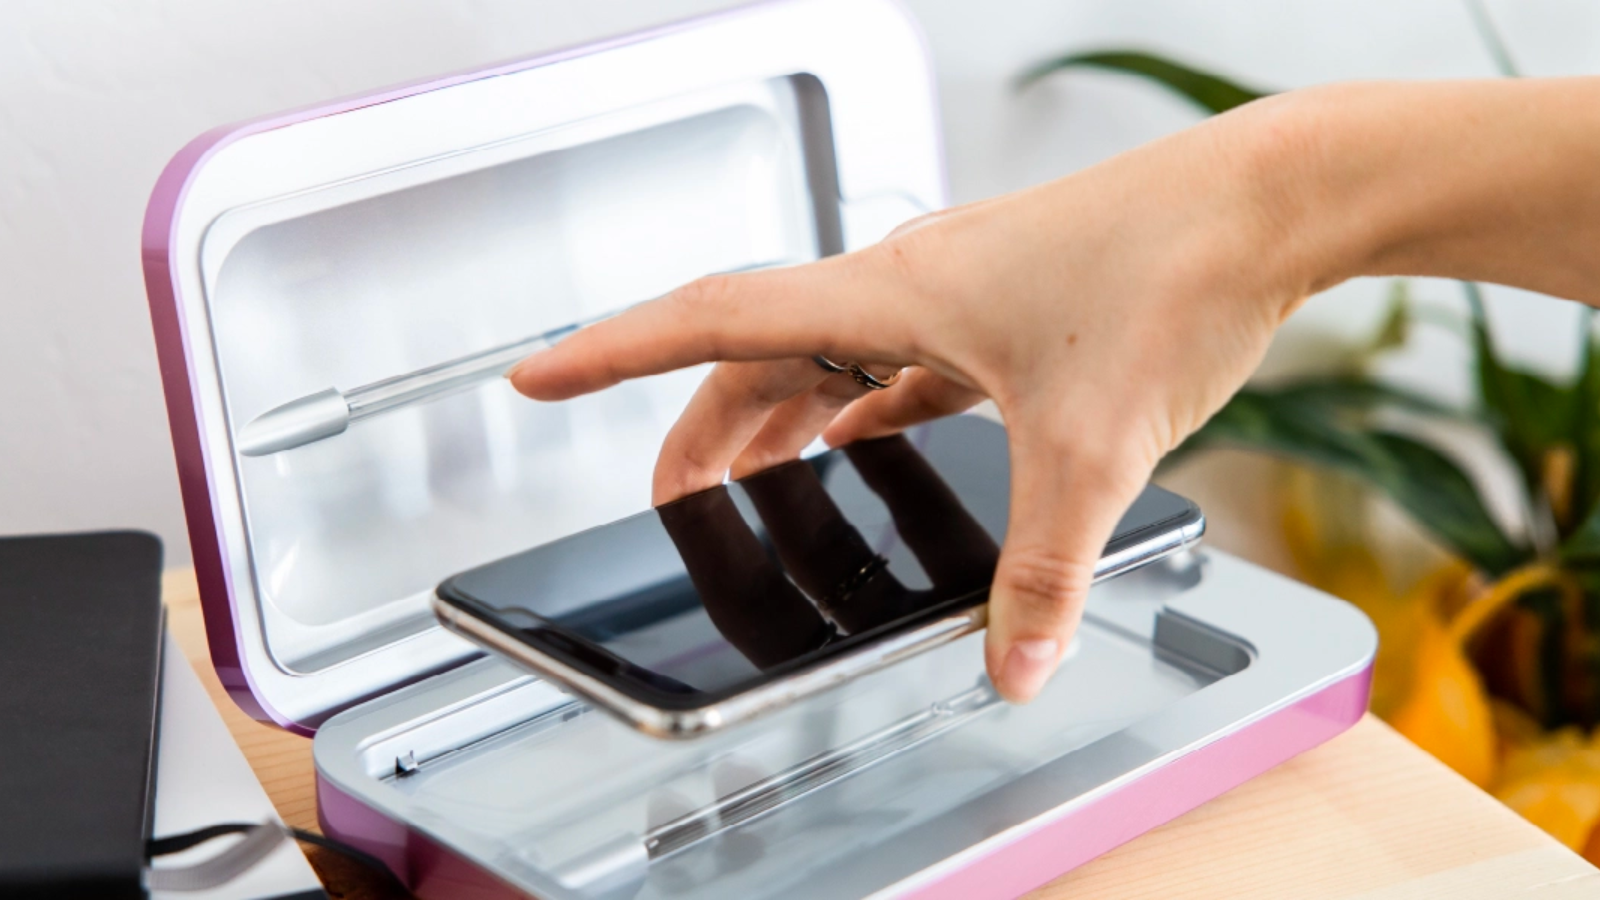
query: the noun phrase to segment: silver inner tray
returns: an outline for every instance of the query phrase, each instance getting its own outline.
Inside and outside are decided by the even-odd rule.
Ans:
[[[706,273],[813,259],[842,249],[839,193],[833,174],[826,96],[816,79],[801,75],[722,87],[501,142],[228,212],[211,225],[203,252],[211,328],[230,426],[235,430],[274,405],[328,388],[360,385],[615,311]],[[690,369],[560,405],[524,401],[498,379],[466,393],[372,418],[329,440],[263,457],[236,457],[257,597],[274,660],[287,672],[315,672],[434,626],[424,600],[435,583],[454,571],[641,510],[647,503],[651,455],[703,373]]]
[[[638,734],[547,684],[497,660],[485,660],[334,717],[317,734],[316,757],[323,777],[373,810],[423,832],[537,896],[643,898],[862,896],[885,888],[972,845],[1124,781],[1203,740],[1216,738],[1335,674],[1359,664],[1368,630],[1340,604],[1285,582],[1281,603],[1322,623],[1336,646],[1312,662],[1323,674],[1308,681],[1258,665],[1257,650],[1245,637],[1204,623],[1183,609],[1193,597],[1200,612],[1212,601],[1200,585],[1215,578],[1216,561],[1189,554],[1100,585],[1062,671],[1032,705],[1015,708],[995,699],[983,676],[982,635],[974,635],[742,728],[687,742],[663,742]],[[1223,557],[1224,578],[1245,589],[1258,571]],[[1254,697],[1207,697],[1232,682]]]

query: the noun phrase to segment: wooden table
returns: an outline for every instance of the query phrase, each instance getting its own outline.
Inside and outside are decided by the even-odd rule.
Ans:
[[[1262,898],[1398,900],[1402,898],[1462,898],[1552,900],[1600,897],[1600,872],[1393,732],[1370,715],[1350,731],[1037,890],[1030,900],[1069,898]],[[285,822],[302,828],[317,829],[310,741],[250,720],[228,699],[211,669],[192,574],[173,570],[164,582],[171,630],[193,664]],[[391,897],[358,867],[323,851],[312,850],[310,859],[335,899]]]

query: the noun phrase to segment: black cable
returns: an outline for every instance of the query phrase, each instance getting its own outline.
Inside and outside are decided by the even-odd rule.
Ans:
[[[259,823],[223,823],[209,826],[189,832],[157,839],[151,839],[147,842],[146,855],[147,859],[178,853],[218,837],[230,834],[243,833],[259,827]]]
[[[287,832],[296,840],[334,853],[372,870],[384,880],[389,887],[403,896],[410,896],[409,890],[381,859],[355,847],[316,833],[288,826]],[[184,833],[151,839],[147,842],[146,859],[175,854],[222,836],[243,833],[262,827],[262,823],[220,823]]]
[[[393,890],[397,891],[402,896],[411,896],[410,891],[381,859],[355,847],[319,834],[292,827],[288,831],[297,840],[341,855],[372,870],[383,878]]]

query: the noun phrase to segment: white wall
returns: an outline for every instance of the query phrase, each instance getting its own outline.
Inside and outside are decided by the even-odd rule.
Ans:
[[[188,557],[139,267],[138,235],[147,192],[167,159],[188,139],[214,125],[447,71],[469,68],[735,4],[726,0],[377,0],[245,2],[241,0],[77,0],[71,3],[11,0],[0,13],[0,533],[119,526],[147,527],[166,538],[174,562]],[[1019,96],[1008,83],[1019,68],[1054,51],[1134,44],[1180,55],[1263,87],[1293,87],[1337,79],[1488,76],[1493,69],[1457,0],[1295,2],[1147,0],[910,0],[933,46],[944,104],[952,185],[957,201],[980,198],[1069,172],[1197,119],[1183,103],[1114,75],[1064,74]],[[1600,5],[1574,0],[1501,0],[1490,5],[1524,70],[1537,75],[1600,71]],[[1315,356],[1329,334],[1360,334],[1376,309],[1377,286],[1353,283],[1315,301],[1294,321],[1268,365],[1276,371]],[[1494,313],[1514,357],[1558,371],[1570,346],[1575,310],[1565,304],[1516,298],[1501,290]],[[1446,334],[1428,333],[1395,370],[1445,395],[1462,395],[1461,351]],[[1457,302],[1448,285],[1424,285],[1423,294],[1440,305]]]
[[[581,42],[735,4],[726,0],[405,0],[279,0],[267,4],[240,0],[72,0],[8,1],[0,10],[0,533],[126,526],[147,528],[163,536],[173,563],[189,557],[140,267],[139,232],[149,190],[169,158],[190,139],[216,125]]]

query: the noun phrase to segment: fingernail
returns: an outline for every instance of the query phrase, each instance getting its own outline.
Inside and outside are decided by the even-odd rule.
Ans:
[[[508,380],[515,380],[515,376],[531,361],[532,357],[530,356],[519,361],[511,366],[503,372],[503,377]]]
[[[1054,639],[1022,640],[1014,643],[1008,652],[1001,673],[1004,692],[1009,698],[1024,701],[1032,699],[1053,672],[1059,655],[1060,643]]]

